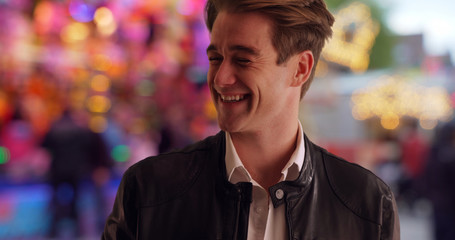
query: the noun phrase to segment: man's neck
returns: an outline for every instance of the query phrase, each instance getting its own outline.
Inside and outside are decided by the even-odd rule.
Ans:
[[[296,148],[297,137],[299,127],[296,119],[292,124],[277,126],[255,132],[245,133],[230,133],[235,148],[243,164],[250,174],[252,178],[266,190],[271,186],[277,183],[281,177],[281,172]]]

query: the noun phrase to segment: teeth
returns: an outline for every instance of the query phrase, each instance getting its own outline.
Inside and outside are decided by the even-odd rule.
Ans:
[[[228,96],[224,95],[220,95],[222,100],[228,102],[232,102],[239,101],[244,99],[244,95],[234,95]]]

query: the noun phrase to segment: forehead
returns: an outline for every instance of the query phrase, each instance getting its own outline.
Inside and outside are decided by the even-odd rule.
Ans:
[[[225,11],[221,11],[218,15],[214,23],[210,37],[211,45],[217,48],[235,46],[233,45],[242,46],[249,46],[257,48],[262,48],[271,47],[271,39],[272,23],[268,18],[261,14],[248,12],[246,13],[233,13]]]

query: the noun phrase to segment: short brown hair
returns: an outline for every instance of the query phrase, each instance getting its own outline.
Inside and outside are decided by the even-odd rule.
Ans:
[[[220,11],[225,10],[231,12],[257,12],[263,14],[271,19],[274,24],[272,36],[272,43],[278,54],[277,64],[285,63],[293,55],[306,50],[311,50],[315,59],[312,74],[306,83],[302,86],[301,93],[301,99],[305,95],[314,77],[316,65],[325,42],[332,35],[332,31],[331,27],[334,22],[334,17],[328,10],[323,0],[208,0],[205,9],[205,19],[208,30],[211,32],[214,23],[217,16]]]

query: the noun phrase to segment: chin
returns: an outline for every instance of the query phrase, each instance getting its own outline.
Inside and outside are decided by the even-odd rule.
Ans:
[[[226,132],[232,133],[236,132],[240,132],[241,128],[240,128],[239,124],[233,123],[228,123],[221,121],[220,120],[218,126],[219,124],[220,129]]]

